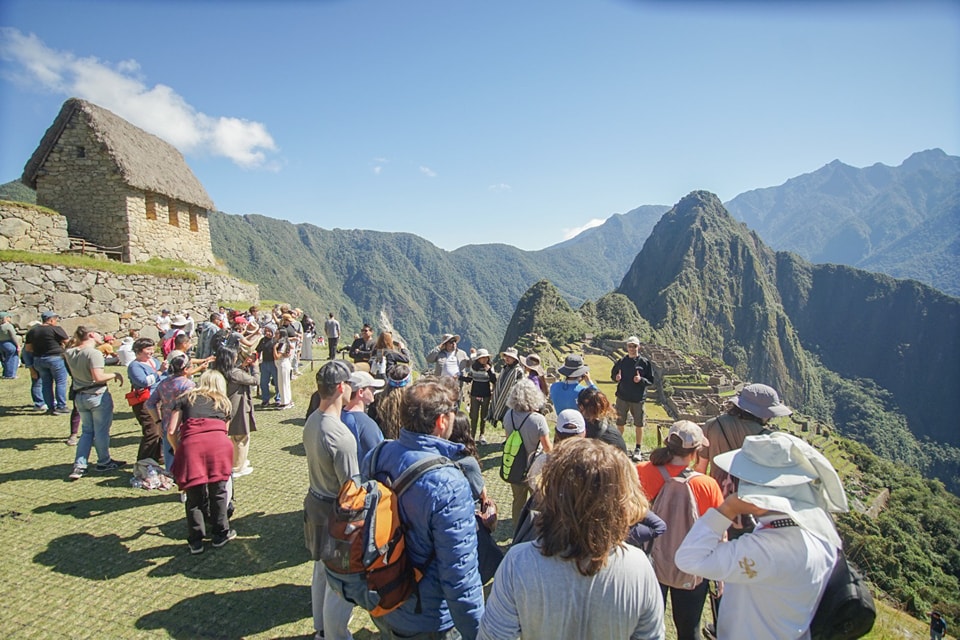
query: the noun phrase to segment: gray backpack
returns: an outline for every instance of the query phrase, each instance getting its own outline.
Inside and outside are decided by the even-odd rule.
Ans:
[[[690,469],[686,469],[676,477],[671,477],[663,466],[656,466],[664,478],[664,484],[651,505],[651,510],[667,524],[666,532],[654,540],[650,556],[658,581],[662,584],[682,590],[692,590],[702,582],[702,577],[683,572],[676,565],[674,559],[677,550],[695,521],[699,518],[699,512],[694,495],[689,485],[689,480],[696,475],[702,475]]]

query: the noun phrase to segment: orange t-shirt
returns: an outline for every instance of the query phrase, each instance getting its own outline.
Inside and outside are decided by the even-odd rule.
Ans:
[[[695,475],[689,479],[689,485],[697,504],[700,517],[709,509],[718,507],[724,500],[719,484],[710,475]],[[641,486],[649,501],[652,502],[663,486],[664,479],[657,467],[647,460],[636,465]],[[684,465],[677,465],[669,464],[664,466],[670,477],[676,477],[688,467]]]

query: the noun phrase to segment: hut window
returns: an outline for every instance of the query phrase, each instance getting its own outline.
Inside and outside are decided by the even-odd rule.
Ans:
[[[76,154],[77,158],[85,158],[86,156],[85,151],[85,147],[83,146],[77,146],[76,149]]]
[[[147,193],[145,198],[146,214],[146,218],[149,220],[157,220],[156,204],[157,205],[155,194]]]
[[[178,207],[178,203],[175,201],[171,201],[168,208],[169,214],[169,224],[172,226],[179,227]]]
[[[198,224],[198,215],[196,207],[191,206],[189,213],[189,225],[190,231],[195,232],[199,231]]]

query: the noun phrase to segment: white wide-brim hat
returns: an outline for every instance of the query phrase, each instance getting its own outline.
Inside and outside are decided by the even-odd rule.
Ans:
[[[776,432],[771,434],[745,437],[742,448],[714,456],[713,463],[740,480],[738,494],[741,499],[762,508],[787,514],[809,532],[837,547],[842,545],[828,512],[848,512],[847,499],[839,476],[828,460],[812,446],[799,438],[786,433]]]

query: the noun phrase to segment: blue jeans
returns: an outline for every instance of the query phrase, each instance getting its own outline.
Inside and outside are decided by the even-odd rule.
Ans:
[[[42,381],[38,373],[35,379],[33,377],[33,371],[31,370],[31,386],[30,390],[32,402],[35,408],[39,409],[45,406],[42,391]],[[22,356],[24,366],[30,369],[35,369],[34,364],[35,360],[31,352],[24,350]]]
[[[275,361],[262,361],[260,364],[260,380],[261,402],[265,404],[271,400],[279,397],[278,378],[278,371]],[[271,382],[276,392],[273,396],[270,393],[270,386]]]
[[[161,435],[164,464],[165,469],[167,472],[172,474],[172,467],[174,460],[174,451],[169,441],[166,429],[161,426]]]
[[[76,450],[75,465],[86,468],[88,464],[88,458],[92,447],[96,448],[98,464],[105,464],[111,461],[109,450],[110,430],[112,423],[114,404],[110,393],[106,391],[100,394],[78,393],[75,399],[75,405],[80,414],[81,422],[81,433]]]
[[[0,361],[2,361],[2,374],[4,378],[12,378],[16,377],[18,371],[20,360],[18,353],[16,344],[11,341],[0,342]]]
[[[68,375],[67,367],[62,355],[52,355],[49,356],[34,357],[34,367],[40,375],[43,400],[49,410],[57,409],[66,410]],[[56,387],[54,391],[54,382]]]

